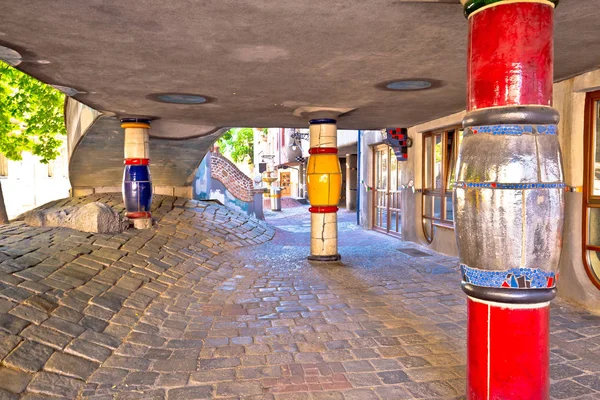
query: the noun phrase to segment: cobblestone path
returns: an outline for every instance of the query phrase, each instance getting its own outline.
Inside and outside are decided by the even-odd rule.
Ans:
[[[343,265],[312,265],[306,261],[310,225],[306,207],[287,209],[280,213],[267,213],[268,220],[276,229],[216,205],[163,197],[155,201],[159,225],[151,231],[128,231],[118,235],[89,235],[65,229],[31,228],[16,222],[0,230],[0,357],[0,399],[24,398],[151,399],[301,399],[445,399],[464,398],[466,310],[455,259],[433,253],[414,244],[357,228],[354,214],[340,212],[340,249]],[[553,399],[600,399],[600,318],[557,300],[552,307],[551,388]],[[121,200],[111,196],[101,199],[117,206]]]

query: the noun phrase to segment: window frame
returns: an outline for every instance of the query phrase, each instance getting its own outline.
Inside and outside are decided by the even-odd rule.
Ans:
[[[451,127],[427,132],[423,134],[422,141],[422,190],[421,213],[423,234],[428,242],[432,243],[435,236],[435,229],[439,227],[447,229],[454,229],[454,219],[451,220],[447,219],[447,204],[448,198],[453,201],[454,188],[449,186],[449,180],[452,175],[451,166],[455,169],[458,158],[458,153],[460,145],[460,136],[461,126],[453,126]],[[435,175],[435,157],[436,137],[441,137],[442,152],[441,167],[441,172],[442,180],[439,188],[436,188]],[[436,218],[435,215],[429,216],[425,214],[426,196],[431,197],[434,204],[437,197],[441,200],[440,212],[441,218]],[[427,138],[431,138],[430,143],[430,147],[431,155],[429,168],[427,168]],[[431,229],[431,235],[427,234],[426,224],[430,225]],[[429,179],[426,179],[426,170],[430,174]],[[452,142],[449,144],[450,136],[452,134]],[[450,144],[451,150],[447,151]],[[432,187],[428,187],[428,180],[431,186]]]
[[[584,176],[582,210],[582,252],[583,264],[587,275],[591,282],[600,290],[600,276],[597,276],[590,264],[588,251],[595,251],[600,252],[600,246],[588,245],[589,235],[589,210],[592,208],[600,208],[600,196],[593,194],[594,185],[592,180],[595,160],[595,134],[594,130],[597,113],[596,103],[600,103],[600,91],[586,93],[584,117]]]

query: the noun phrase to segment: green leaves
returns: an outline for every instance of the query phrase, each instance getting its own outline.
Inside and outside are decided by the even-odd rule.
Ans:
[[[40,157],[42,163],[47,163],[59,155],[58,149],[62,143],[58,136],[66,134],[63,112],[64,102],[64,96],[61,92],[10,66],[0,60],[0,150],[9,160],[22,160],[22,152],[27,151]]]
[[[238,163],[243,161],[248,156],[251,163],[253,162],[254,148],[253,149],[254,141],[254,130],[251,128],[233,128],[224,133],[223,135],[217,142],[223,154],[229,155],[234,162]]]

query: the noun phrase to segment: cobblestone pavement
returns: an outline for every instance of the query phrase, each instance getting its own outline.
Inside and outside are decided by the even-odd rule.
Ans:
[[[310,223],[306,207],[290,208],[280,213],[266,212],[268,220],[276,229],[217,205],[164,197],[155,200],[158,226],[148,231],[127,231],[118,235],[89,235],[66,229],[28,227],[19,222],[0,228],[0,399],[24,398],[155,399],[251,399],[255,400],[352,399],[451,399],[464,397],[466,309],[455,258],[442,256],[410,243],[356,227],[354,213],[339,212],[341,265],[312,265],[307,262]],[[552,308],[551,391],[554,399],[600,399],[600,318],[557,300]],[[118,207],[120,199],[109,196],[102,199]]]

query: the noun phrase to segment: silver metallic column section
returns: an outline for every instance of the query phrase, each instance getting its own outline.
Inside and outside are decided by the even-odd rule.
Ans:
[[[560,150],[557,133],[558,114],[550,107],[505,107],[469,113],[464,119],[465,133],[460,149],[454,198],[456,217],[455,226],[463,276],[463,290],[470,296],[486,300],[513,303],[533,303],[551,300],[555,296],[556,274],[561,248],[565,189]]]

